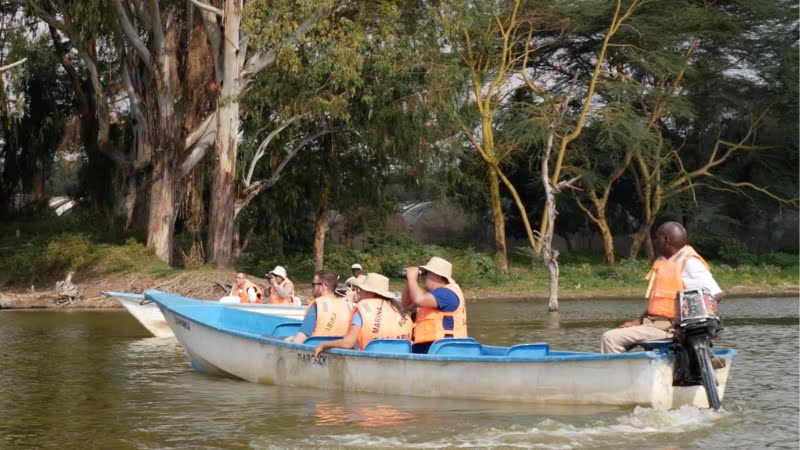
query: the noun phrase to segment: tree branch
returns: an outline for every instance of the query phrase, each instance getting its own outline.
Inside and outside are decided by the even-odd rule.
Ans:
[[[288,46],[296,44],[299,40],[305,36],[313,24],[317,22],[321,17],[327,13],[328,9],[327,5],[320,5],[312,13],[295,31],[293,34],[276,47],[271,49],[265,53],[254,55],[247,63],[240,75],[243,79],[249,77],[258,73],[273,63],[277,56],[277,50],[284,46]]]
[[[0,73],[4,72],[14,67],[22,64],[26,62],[27,61],[27,57],[12,63],[4,66],[0,66]]]
[[[203,3],[197,0],[190,0],[192,4],[202,10],[210,12],[224,19],[224,15],[223,11],[206,3]]]
[[[180,179],[192,171],[195,166],[203,159],[209,149],[213,146],[216,136],[217,123],[215,113],[210,113],[187,137],[184,144],[184,150],[190,150],[184,158],[178,169],[178,175]]]
[[[340,129],[335,127],[324,129],[313,135],[307,137],[298,143],[287,152],[283,159],[273,171],[269,179],[256,181],[248,186],[241,192],[240,196],[236,201],[234,214],[234,218],[256,197],[264,191],[275,185],[279,181],[286,166],[296,155],[301,149],[318,138],[326,134],[332,133]]]
[[[250,164],[247,175],[243,181],[245,186],[251,185],[250,184],[257,162],[264,156],[266,148],[275,137],[286,128],[294,123],[307,116],[309,114],[299,114],[288,119],[282,123],[265,138],[259,146]]]
[[[145,65],[149,68],[152,64],[152,56],[134,28],[120,0],[111,0],[117,12],[118,21],[128,41],[142,60]]]

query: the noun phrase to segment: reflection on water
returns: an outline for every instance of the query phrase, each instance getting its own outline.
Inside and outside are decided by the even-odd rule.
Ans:
[[[687,407],[673,411],[645,408],[550,407],[514,403],[385,396],[266,386],[194,373],[176,340],[153,338],[125,312],[0,311],[0,448],[289,448],[402,447],[425,448],[457,447],[584,448],[798,448],[798,301],[795,297],[770,299],[729,299],[722,305],[727,329],[717,346],[737,348],[721,413]],[[624,300],[564,300],[559,314],[549,314],[545,302],[486,302],[469,304],[470,334],[485,343],[500,345],[547,340],[556,349],[596,351],[601,332],[637,315],[644,302]],[[452,374],[456,379],[470,374]]]

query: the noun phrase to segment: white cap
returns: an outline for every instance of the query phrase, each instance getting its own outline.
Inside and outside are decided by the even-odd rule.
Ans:
[[[276,266],[271,272],[268,273],[285,278],[287,278],[287,273],[284,267],[280,266]]]
[[[356,263],[351,266],[351,269],[362,269],[362,266],[360,264]]]

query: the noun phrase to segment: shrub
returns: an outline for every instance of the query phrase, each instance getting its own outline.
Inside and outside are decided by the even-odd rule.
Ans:
[[[41,256],[39,268],[40,273],[56,275],[60,272],[65,272],[71,270],[76,270],[85,265],[92,259],[92,248],[89,240],[87,236],[81,233],[71,234],[64,233],[54,236],[48,243],[44,252]]]

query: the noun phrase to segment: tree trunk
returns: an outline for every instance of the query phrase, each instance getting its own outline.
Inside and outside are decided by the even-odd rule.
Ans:
[[[314,238],[312,252],[315,266],[315,270],[322,270],[324,266],[324,260],[325,240],[328,229],[327,218],[329,211],[326,207],[318,210],[315,220],[314,231]]]
[[[232,101],[218,110],[218,128],[216,144],[216,165],[213,177],[209,213],[209,218],[207,256],[207,262],[228,268],[232,263],[233,237],[236,224],[234,213],[235,201],[234,187],[235,179],[237,141],[239,118],[239,103]]]
[[[148,222],[148,233],[147,246],[155,251],[156,256],[162,261],[171,264],[173,260],[174,244],[174,226],[177,210],[176,206],[175,179],[174,159],[161,157],[155,160],[152,175],[149,205]]]
[[[207,255],[207,262],[225,267],[231,266],[233,262],[233,243],[235,224],[235,180],[237,157],[237,143],[240,119],[239,96],[241,92],[239,53],[241,10],[241,1],[228,1],[224,3],[223,78],[218,102],[217,117],[217,130],[215,147],[216,157],[216,165],[213,177],[209,216]]]
[[[604,250],[604,262],[609,265],[615,265],[615,254],[613,237],[605,215],[598,215],[597,225],[600,230],[603,242]]]
[[[549,274],[549,283],[548,308],[550,312],[555,312],[559,310],[558,299],[558,283],[560,270],[557,259],[560,252],[552,248],[552,240],[554,233],[554,227],[556,212],[556,203],[555,195],[546,175],[544,177],[546,196],[547,219],[548,221],[544,236],[541,241],[542,245],[542,252],[543,260]]]
[[[505,232],[505,225],[499,189],[499,180],[495,169],[490,167],[489,172],[490,198],[494,225],[495,243],[495,252],[494,259],[496,266],[505,273],[508,269],[507,250]]]

